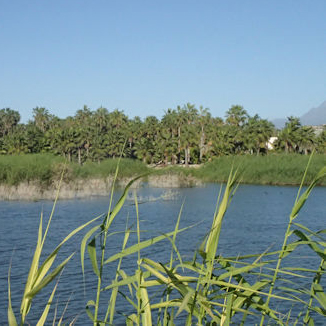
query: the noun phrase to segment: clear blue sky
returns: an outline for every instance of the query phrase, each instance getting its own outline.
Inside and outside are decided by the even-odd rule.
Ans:
[[[32,116],[32,109],[37,106],[45,106],[52,113],[61,117],[72,115],[85,104],[94,110],[102,105],[110,110],[117,108],[123,110],[129,117],[155,115],[160,118],[166,109],[189,102],[209,108],[213,116],[224,117],[225,112],[232,104],[240,104],[252,115],[256,113],[265,118],[285,117],[289,115],[299,116],[326,100],[326,0],[320,0],[219,0],[166,0],[162,1],[126,0],[58,0],[54,1],[16,0],[0,0],[0,108],[9,107],[20,112],[24,123]]]

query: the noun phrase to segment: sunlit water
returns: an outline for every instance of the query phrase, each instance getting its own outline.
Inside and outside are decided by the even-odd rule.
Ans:
[[[218,252],[223,256],[247,254],[280,249],[291,209],[296,196],[297,187],[285,187],[241,185],[237,191],[225,217],[222,229]],[[146,239],[173,230],[183,201],[185,200],[180,227],[198,224],[178,236],[177,246],[184,259],[191,259],[194,251],[202,242],[210,227],[220,185],[209,183],[206,187],[176,189],[170,190],[146,187],[138,189],[140,225],[142,230],[141,239]],[[0,272],[0,320],[1,324],[7,324],[7,277],[11,256],[12,262],[11,282],[13,309],[18,316],[20,301],[36,242],[37,232],[41,211],[47,220],[52,207],[52,201],[40,201],[38,202],[0,202],[0,255],[1,259]],[[68,302],[68,307],[64,314],[64,321],[68,323],[77,316],[76,325],[91,324],[85,312],[85,307],[88,300],[95,300],[96,279],[88,260],[86,260],[85,282],[81,272],[79,248],[82,236],[86,233],[86,229],[69,241],[62,249],[58,261],[62,260],[72,252],[77,252],[65,269],[58,286],[54,307],[57,303],[57,319],[61,316]],[[58,202],[43,253],[49,254],[71,230],[108,210],[108,197],[96,197],[88,199],[76,200],[63,200]],[[316,187],[299,216],[297,221],[314,230],[325,229],[326,213],[325,206],[326,188]],[[124,231],[127,223],[134,231],[136,223],[135,205],[130,197],[112,225],[112,231]],[[50,285],[49,290],[40,292],[35,299],[27,319],[30,324],[35,325],[54,285]],[[143,252],[143,256],[148,256],[160,262],[168,262],[170,255],[170,243],[165,241]],[[306,250],[293,255],[290,265],[296,264],[295,259],[307,261],[306,265],[311,268],[318,268],[318,260],[311,260],[312,252]],[[124,318],[118,315],[131,313],[130,306],[123,298],[118,300],[116,324],[124,324]],[[107,248],[107,256],[119,251],[122,244],[122,236],[113,236],[108,239]],[[130,276],[136,268],[137,255],[124,261],[123,268]],[[114,276],[115,264],[106,268],[104,285],[109,285]],[[104,316],[109,294],[103,291],[100,317]],[[54,312],[53,308],[48,318],[53,320]],[[130,243],[135,242],[134,237]]]

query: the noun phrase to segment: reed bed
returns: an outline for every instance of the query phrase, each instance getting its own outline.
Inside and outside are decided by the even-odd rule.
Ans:
[[[45,187],[52,186],[53,181],[59,181],[63,166],[65,166],[65,170],[64,181],[69,182],[77,179],[98,178],[106,178],[111,175],[114,175],[117,165],[118,159],[111,159],[105,160],[99,163],[88,161],[81,165],[72,162],[67,163],[64,158],[50,154],[44,153],[42,154],[29,154],[6,156],[0,156],[0,184],[17,185],[20,183],[34,181]],[[119,161],[120,169],[120,176],[130,178],[148,171],[148,167],[140,161],[129,159],[122,159]]]
[[[110,237],[116,233],[111,226],[125,202],[132,183],[143,175],[131,181],[126,187],[116,205],[113,206],[113,186],[108,212],[104,217],[100,216],[72,231],[44,261],[41,265],[39,264],[43,246],[54,211],[55,204],[44,234],[42,230],[43,217],[41,217],[36,248],[23,295],[20,312],[14,312],[11,305],[10,286],[10,270],[8,280],[8,321],[10,325],[24,325],[33,303],[41,289],[52,284],[53,290],[37,325],[44,325],[56,291],[55,280],[68,262],[71,255],[52,269],[53,264],[58,252],[67,240],[86,227],[93,224],[81,241],[81,268],[84,272],[85,259],[90,260],[97,287],[94,297],[89,298],[85,310],[92,325],[115,325],[117,300],[124,300],[133,312],[125,314],[125,324],[130,325],[173,325],[177,324],[192,325],[228,325],[234,322],[238,324],[268,324],[291,325],[302,324],[313,325],[316,317],[326,315],[326,295],[321,282],[326,266],[326,230],[311,230],[301,224],[298,218],[300,211],[314,188],[326,174],[326,165],[315,176],[304,191],[302,187],[309,172],[306,169],[295,200],[284,237],[284,241],[276,251],[235,257],[224,257],[219,254],[218,245],[224,217],[239,184],[239,170],[230,171],[225,187],[221,186],[210,231],[194,254],[190,261],[183,260],[176,245],[177,236],[181,232],[187,232],[187,227],[180,229],[179,224],[182,217],[182,206],[175,227],[171,232],[142,241],[140,233],[138,202],[135,195],[135,206],[137,222],[135,227],[126,226],[120,251],[108,257],[106,249],[110,244]],[[292,255],[302,246],[307,247],[312,255],[318,257],[319,263],[312,268],[301,267],[300,260],[296,266],[283,265],[283,260]],[[143,253],[144,249],[153,246],[158,246],[159,242],[167,239],[171,245],[170,260],[163,262],[148,258]],[[122,261],[131,257],[136,254],[136,269],[132,275],[128,275],[123,269]],[[107,283],[105,276],[109,268],[115,268],[115,277]],[[291,308],[284,312],[281,306],[294,306],[299,309],[293,314]],[[296,279],[306,279],[306,287],[299,286]],[[104,308],[101,298],[105,295],[109,298]],[[114,175],[117,180],[119,164]],[[61,324],[61,319],[52,322]]]
[[[302,176],[309,161],[309,156],[297,154],[275,154],[277,153],[263,156],[248,155],[228,156],[219,157],[201,167],[202,168],[190,171],[194,176],[209,182],[226,182],[229,174],[230,166],[234,165],[241,166],[242,174],[242,182],[249,184],[293,185],[300,185]],[[307,186],[314,178],[314,177],[326,163],[326,155],[322,154],[315,154],[311,165],[304,182]],[[326,180],[324,179],[319,181],[319,185],[326,185]]]
[[[309,159],[307,155],[293,154],[275,154],[262,156],[250,155],[224,156],[216,158],[212,161],[195,168],[186,168],[178,166],[173,166],[157,169],[151,169],[140,161],[131,159],[121,159],[119,178],[130,178],[151,171],[154,175],[176,176],[186,184],[191,184],[191,178],[207,182],[227,182],[231,165],[236,165],[241,166],[242,178],[241,182],[255,184],[288,185],[299,185]],[[59,179],[65,160],[61,157],[45,153],[41,154],[30,154],[6,156],[0,156],[0,184],[17,185],[20,183],[34,181],[40,184],[40,187],[48,188],[52,186],[53,182]],[[99,163],[87,161],[80,165],[74,162],[68,163],[66,167],[66,172],[64,178],[67,183],[82,179],[101,178],[105,179],[109,176],[114,176],[115,171],[118,159],[108,159]],[[305,181],[306,185],[310,183],[316,174],[326,163],[326,155],[322,154],[315,154],[310,169],[307,174]],[[326,180],[320,180],[319,185],[326,186]]]
[[[96,177],[105,178],[109,175],[114,175],[116,170],[117,163],[119,162],[119,176],[124,177],[134,177],[138,175],[143,174],[149,171],[148,167],[140,161],[131,159],[124,158],[120,160],[118,159],[109,159],[105,160],[100,163],[92,162],[85,162],[82,166],[75,163],[70,165],[73,172],[74,178],[89,178]]]
[[[65,162],[62,158],[53,155],[45,154],[23,154],[25,155],[0,156],[0,183],[12,185],[17,185],[23,182],[37,181],[43,184],[50,184],[54,174],[54,169],[55,165],[62,164]],[[59,174],[59,179],[62,169],[61,167]]]

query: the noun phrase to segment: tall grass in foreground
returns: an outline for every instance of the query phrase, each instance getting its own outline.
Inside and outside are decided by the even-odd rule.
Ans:
[[[217,204],[210,231],[190,261],[183,260],[176,246],[176,236],[188,228],[179,229],[179,224],[182,214],[181,210],[174,230],[151,239],[141,241],[137,197],[135,201],[137,223],[135,232],[127,224],[120,251],[110,256],[106,256],[106,249],[110,244],[109,237],[118,231],[111,230],[111,225],[123,205],[132,182],[128,184],[116,205],[112,206],[112,192],[108,213],[99,224],[92,227],[86,234],[81,243],[81,264],[84,271],[86,251],[91,262],[94,275],[97,281],[97,290],[94,298],[89,298],[85,311],[94,325],[112,325],[115,321],[117,300],[124,300],[133,312],[125,314],[126,325],[173,325],[182,321],[185,325],[228,325],[234,321],[238,324],[268,323],[277,324],[297,324],[301,323],[313,325],[315,316],[326,316],[326,296],[321,282],[326,266],[325,260],[326,248],[325,230],[314,231],[297,222],[298,215],[313,188],[326,174],[326,165],[319,172],[304,192],[300,186],[290,217],[283,244],[278,251],[234,257],[224,257],[218,254],[218,245],[223,219],[238,185],[238,172],[231,171],[226,185],[220,191]],[[41,217],[38,241],[22,301],[20,313],[22,326],[39,290],[53,281],[68,261],[70,256],[55,268],[53,272],[46,276],[55,258],[57,252],[67,239],[86,226],[86,224],[71,232],[59,245],[39,268],[38,265],[43,245],[51,218],[52,213],[43,237]],[[308,269],[298,265],[290,267],[282,267],[282,261],[302,246],[308,247],[313,255],[319,257],[319,264],[313,268]],[[157,261],[142,256],[142,249],[155,245],[167,238],[171,244],[171,258],[165,262]],[[133,275],[129,275],[122,269],[122,261],[133,254],[137,255],[137,266]],[[109,265],[113,262],[117,262],[115,278],[105,285],[105,274]],[[10,298],[10,278],[9,289],[8,320],[10,325],[17,325]],[[53,291],[38,324],[43,326],[54,295]],[[297,307],[299,313],[293,314],[290,308],[285,311],[278,311],[279,303]],[[108,295],[108,302],[105,309],[100,309],[102,295]],[[297,279],[305,279],[310,284],[305,287],[298,286]],[[136,238],[136,244],[128,245],[130,238],[133,234]],[[96,222],[97,218],[87,223]],[[115,174],[115,180],[118,173],[118,168]]]

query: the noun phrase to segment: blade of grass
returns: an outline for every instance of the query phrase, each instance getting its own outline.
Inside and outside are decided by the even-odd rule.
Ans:
[[[39,320],[38,321],[36,326],[43,326],[45,324],[50,308],[52,304],[53,298],[55,294],[58,284],[60,277],[59,277],[56,283],[48,301],[44,310]]]
[[[89,244],[88,244],[87,248],[91,262],[93,269],[94,273],[99,277],[100,277],[100,274],[97,261],[96,254],[96,243],[95,236]]]
[[[10,283],[11,285],[10,278],[11,272],[12,258],[9,265],[8,278],[8,322],[9,326],[16,326],[18,325],[16,319],[15,315],[12,308],[11,297],[11,290]]]

